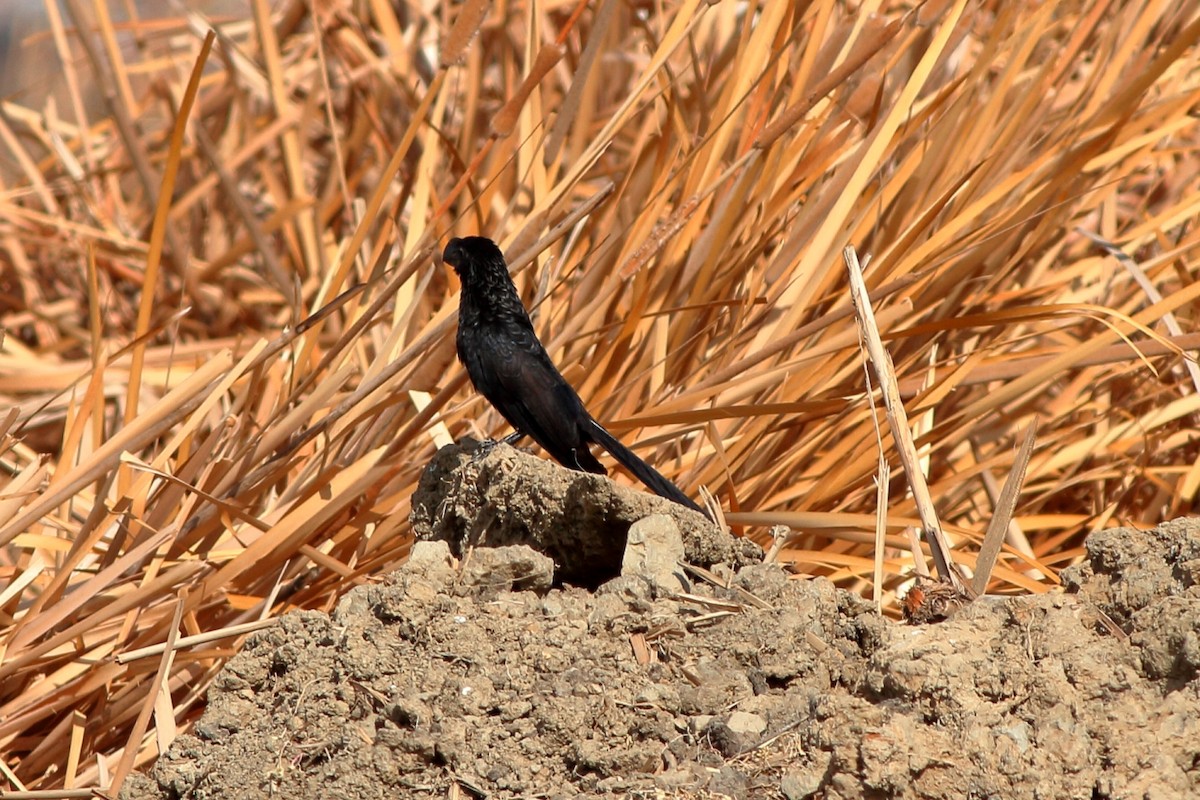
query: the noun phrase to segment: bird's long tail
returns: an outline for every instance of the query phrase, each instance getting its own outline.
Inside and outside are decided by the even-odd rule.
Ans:
[[[631,451],[594,419],[591,422],[593,439],[648,488],[656,494],[701,513],[705,513],[701,507],[687,496],[671,481],[665,477]]]

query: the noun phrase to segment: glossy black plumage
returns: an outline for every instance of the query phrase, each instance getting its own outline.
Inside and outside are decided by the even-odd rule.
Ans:
[[[589,414],[574,389],[564,380],[539,340],[508,272],[503,255],[495,243],[484,237],[453,238],[444,249],[443,260],[455,270],[462,282],[458,330],[456,339],[457,353],[475,387],[511,424],[519,435],[529,435],[558,462],[573,469],[600,474],[608,472],[587,447],[592,443],[600,445],[654,493],[698,511],[702,509],[671,482],[628,449]]]

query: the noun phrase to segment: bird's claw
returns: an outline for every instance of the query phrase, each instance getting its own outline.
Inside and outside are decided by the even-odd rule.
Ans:
[[[487,457],[498,445],[503,444],[510,446],[514,446],[522,438],[524,434],[518,433],[514,433],[499,439],[495,439],[489,438],[478,443],[472,454],[471,458],[473,463],[477,462]]]
[[[471,459],[472,463],[476,463],[486,458],[500,442],[494,439],[487,439],[478,443],[471,455]]]

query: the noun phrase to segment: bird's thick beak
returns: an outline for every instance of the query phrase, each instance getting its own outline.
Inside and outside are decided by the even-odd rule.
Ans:
[[[464,256],[462,242],[460,238],[452,238],[447,244],[440,256],[439,260],[443,265],[448,266],[457,274],[458,268],[462,265]]]

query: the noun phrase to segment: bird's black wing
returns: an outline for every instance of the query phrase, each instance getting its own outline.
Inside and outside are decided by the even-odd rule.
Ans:
[[[590,418],[578,396],[555,367],[531,328],[519,324],[505,326],[503,337],[487,335],[487,342],[464,357],[478,361],[474,366],[477,387],[516,430],[531,437],[562,465],[603,475],[608,471],[588,450]],[[474,358],[485,351],[486,357]]]

